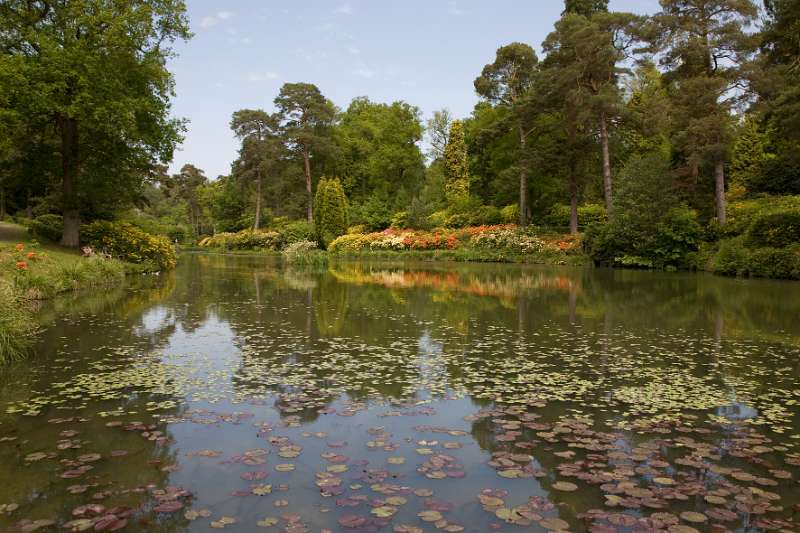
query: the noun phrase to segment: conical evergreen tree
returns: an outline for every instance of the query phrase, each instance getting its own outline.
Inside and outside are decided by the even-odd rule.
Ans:
[[[445,185],[445,192],[447,199],[451,204],[467,198],[469,195],[469,175],[467,153],[462,122],[458,120],[452,122],[448,141],[444,151]]]
[[[336,238],[346,233],[349,221],[348,204],[341,182],[338,178],[328,178],[322,177],[318,183],[314,203],[315,223],[318,240],[325,247]]]

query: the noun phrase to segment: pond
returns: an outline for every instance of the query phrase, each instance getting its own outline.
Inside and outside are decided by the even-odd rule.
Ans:
[[[0,372],[0,530],[147,531],[450,531],[795,531],[800,504],[800,433],[797,404],[800,392],[800,283],[745,281],[698,275],[507,265],[340,263],[315,271],[286,268],[270,258],[186,254],[175,272],[144,278],[116,290],[55,301],[41,311],[47,324],[31,357]]]

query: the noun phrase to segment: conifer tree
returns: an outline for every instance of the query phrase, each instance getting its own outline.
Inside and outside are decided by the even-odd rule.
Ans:
[[[318,183],[314,201],[315,225],[318,238],[321,244],[326,247],[336,238],[346,233],[349,221],[348,204],[341,182],[338,178],[328,178],[322,177]]]
[[[464,136],[463,125],[461,121],[457,120],[452,122],[447,143],[444,150],[445,188],[446,199],[452,204],[465,199],[469,196],[469,176],[467,152]]]

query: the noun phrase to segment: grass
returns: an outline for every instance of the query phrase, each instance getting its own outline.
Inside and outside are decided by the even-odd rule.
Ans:
[[[136,270],[120,261],[96,258],[84,259],[78,251],[52,244],[42,245],[28,237],[26,230],[21,226],[0,222],[0,363],[23,356],[37,328],[32,302],[50,298],[60,293],[112,285],[120,282],[127,272]]]

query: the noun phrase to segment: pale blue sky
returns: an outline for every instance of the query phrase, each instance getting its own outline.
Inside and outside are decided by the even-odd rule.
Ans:
[[[447,107],[458,117],[468,116],[477,100],[472,83],[499,46],[518,40],[539,47],[563,9],[563,0],[226,0],[187,0],[194,39],[176,46],[179,56],[169,64],[176,77],[175,115],[190,120],[185,141],[175,156],[172,171],[189,162],[203,169],[210,178],[228,173],[238,145],[228,126],[232,112],[244,108],[272,109],[272,102],[283,82],[311,82],[342,109],[356,96],[368,96],[372,101],[389,102],[400,99],[419,107],[426,119],[435,110]],[[611,9],[650,14],[658,9],[658,0],[611,0]]]

